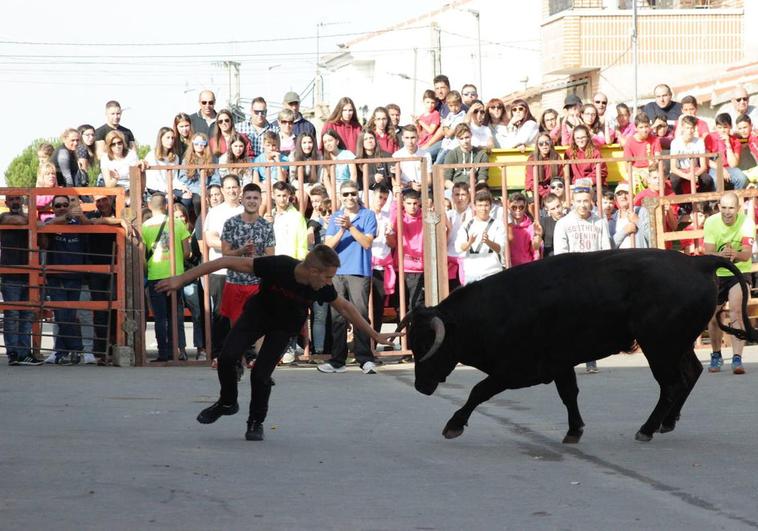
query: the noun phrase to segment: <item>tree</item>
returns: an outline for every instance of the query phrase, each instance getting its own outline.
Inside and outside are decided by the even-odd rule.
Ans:
[[[52,144],[55,146],[61,142],[59,140],[45,139],[40,138],[36,140],[29,146],[22,151],[9,165],[5,173],[6,185],[10,187],[33,187],[36,185],[37,171],[39,164],[37,153],[39,146],[44,143]]]

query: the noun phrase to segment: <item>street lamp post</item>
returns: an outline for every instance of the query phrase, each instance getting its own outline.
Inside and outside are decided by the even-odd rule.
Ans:
[[[479,85],[478,90],[480,95],[484,93],[483,87],[482,72],[482,47],[481,34],[480,13],[478,10],[470,9],[467,11],[476,18],[477,30],[477,43],[478,49],[477,53],[478,59],[479,81]]]

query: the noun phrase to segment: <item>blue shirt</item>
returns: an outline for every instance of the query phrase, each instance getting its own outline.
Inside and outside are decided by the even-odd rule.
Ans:
[[[282,168],[283,167],[273,167],[273,166],[269,168],[269,172],[270,178],[273,183],[279,180],[279,174]],[[265,167],[261,166],[261,167],[254,168],[254,171],[258,173],[258,178],[261,183],[265,183]],[[263,153],[257,156],[256,156],[253,162],[258,163],[263,163],[267,162],[266,156]],[[279,162],[287,162],[288,160],[287,156],[280,153],[279,158]]]
[[[372,276],[371,255],[371,247],[364,249],[355,239],[349,231],[345,230],[335,249],[339,256],[341,264],[337,271],[337,275],[355,275],[367,277]],[[352,223],[360,232],[369,236],[376,237],[377,231],[377,222],[374,212],[367,208],[361,207]],[[340,209],[331,216],[325,235],[330,236],[338,234],[339,228],[334,221],[345,214],[344,209]]]

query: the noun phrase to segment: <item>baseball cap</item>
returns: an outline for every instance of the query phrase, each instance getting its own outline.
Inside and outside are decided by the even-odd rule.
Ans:
[[[574,94],[570,94],[565,98],[564,103],[564,108],[568,107],[572,107],[577,105],[581,105],[582,101],[579,97]]]
[[[283,99],[283,103],[286,103],[284,104],[295,102],[300,103],[300,99],[299,95],[295,92],[294,91],[290,91],[285,94]]]
[[[622,192],[630,193],[630,187],[628,183],[624,183],[622,182],[617,185],[614,191],[614,194],[618,194]]]

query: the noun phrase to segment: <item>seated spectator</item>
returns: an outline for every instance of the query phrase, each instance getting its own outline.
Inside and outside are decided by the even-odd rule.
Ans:
[[[251,143],[248,137],[244,134],[236,131],[234,123],[234,117],[231,111],[227,110],[222,110],[217,113],[215,122],[211,127],[208,137],[209,141],[209,147],[214,160],[218,160],[220,156],[227,152],[232,138],[241,138],[246,144],[246,155],[251,158],[253,152]]]
[[[278,131],[280,143],[280,152],[286,156],[288,156],[293,151],[295,144],[294,124],[295,114],[290,108],[283,108],[277,116]]]
[[[478,90],[476,86],[472,84],[464,84],[461,89],[462,105],[466,108],[470,107],[479,97]]]
[[[52,158],[55,148],[52,144],[45,142],[38,145],[37,152],[38,163],[48,162],[52,162]]]
[[[130,185],[130,166],[137,165],[145,166],[137,158],[136,150],[127,150],[127,141],[120,131],[110,131],[105,138],[105,148],[104,155],[100,158],[101,175],[98,183],[102,182],[105,187],[112,187],[119,186],[128,190]]]
[[[673,129],[667,122],[665,115],[659,114],[653,121],[651,128],[652,130],[652,134],[656,136],[661,146],[661,150],[669,151],[671,143],[674,137]]]
[[[525,187],[525,192],[530,193],[534,192],[535,176],[536,179],[539,196],[545,198],[550,192],[550,184],[553,178],[560,177],[563,172],[560,164],[550,164],[548,165],[530,165],[526,166]],[[558,162],[561,158],[554,148],[551,135],[547,132],[543,132],[538,134],[535,145],[535,149],[528,157],[527,162],[534,161],[536,162],[553,160]]]
[[[335,106],[333,111],[324,124],[321,133],[323,143],[323,137],[327,132],[331,130],[337,133],[343,145],[343,149],[353,153],[355,152],[358,136],[362,128],[357,117],[357,109],[352,99],[348,97],[342,97]],[[326,152],[324,154],[326,159]],[[353,174],[353,181],[355,177]]]
[[[151,211],[151,217],[143,223],[141,233],[145,244],[147,268],[147,289],[155,323],[155,334],[158,345],[158,357],[150,362],[166,362],[171,360],[174,341],[171,322],[172,312],[172,302],[170,293],[156,291],[155,286],[158,281],[184,272],[184,262],[190,255],[190,233],[180,220],[174,219],[174,249],[170,249],[169,230],[166,208],[167,204],[165,196],[161,194],[155,194],[148,200],[148,207]],[[175,313],[177,321],[177,332],[178,360],[187,361],[184,325],[184,307],[181,293],[176,298]],[[175,272],[171,270],[170,252],[174,253]]]
[[[579,97],[574,94],[569,94],[564,101],[564,116],[561,122],[561,136],[560,145],[565,146],[570,146],[574,127],[581,124],[581,111],[583,106],[582,101]]]
[[[657,136],[651,134],[651,121],[645,113],[639,113],[635,118],[635,130],[634,134],[628,137],[624,145],[624,158],[640,158],[640,160],[626,163],[627,180],[632,179],[632,183],[638,183],[646,177],[649,167],[653,162],[653,158],[661,154],[661,146]]]
[[[507,126],[507,135],[499,141],[499,147],[506,149],[520,149],[523,153],[527,148],[532,146],[539,132],[539,127],[535,119],[532,115],[526,100],[520,99],[516,99],[511,104],[510,110],[511,114],[511,118]]]
[[[565,209],[564,214],[568,212],[568,198],[565,192],[565,181],[563,177],[556,176],[551,179],[550,184],[550,193],[558,197],[564,209]]]
[[[418,135],[414,125],[408,125],[403,128],[402,136],[403,148],[397,151],[393,154],[393,158],[400,158],[421,157],[426,159],[427,171],[427,175],[431,177],[432,163],[430,154],[425,150],[418,147]],[[407,188],[411,187],[416,190],[420,190],[421,184],[422,167],[420,162],[406,161],[400,163],[400,173],[399,180],[402,187]]]
[[[36,185],[39,188],[52,188],[57,186],[57,172],[55,166],[50,162],[41,162],[38,167]],[[36,205],[38,212],[38,218],[44,223],[54,215],[51,210],[52,206],[53,195],[36,195]]]
[[[437,130],[440,126],[441,119],[440,114],[436,109],[436,100],[434,91],[430,90],[426,90],[423,95],[423,99],[424,113],[418,116],[412,116],[413,121],[417,128],[418,136],[419,137],[418,144],[420,147],[424,148],[430,145],[430,141]]]
[[[351,161],[356,158],[354,152],[347,148],[341,136],[336,130],[328,129],[322,135],[322,143],[324,155],[324,160],[341,161]],[[322,182],[326,185],[328,190],[338,190],[343,182],[354,181],[357,179],[357,169],[354,163],[343,163],[334,165],[324,166]],[[357,137],[353,143],[354,147],[357,142]]]
[[[565,215],[566,210],[559,196],[553,193],[549,193],[543,200],[544,208],[541,212],[540,217],[540,225],[543,231],[542,239],[543,243],[542,251],[545,258],[554,255],[554,232],[557,221]],[[561,186],[561,193],[563,189]]]
[[[532,221],[527,212],[527,199],[520,191],[510,195],[509,204],[510,219],[509,236],[509,247],[512,267],[539,259],[542,243],[542,227]]]
[[[749,116],[753,124],[758,124],[758,107],[749,104],[750,96],[747,91],[743,86],[737,86],[734,90],[729,104],[723,107],[721,111],[729,114],[735,124],[738,117],[743,114]]]
[[[79,168],[78,161],[77,149],[80,143],[80,137],[79,132],[75,129],[67,128],[61,136],[62,143],[54,152],[51,160],[55,165],[56,169],[58,186],[64,186],[68,187],[79,186],[87,186],[78,179]]]
[[[397,142],[399,146],[402,144],[401,139],[402,132],[401,131],[402,126],[400,125],[401,115],[401,109],[397,104],[391,103],[384,106],[387,110],[390,122],[388,128],[388,133],[395,135]]]
[[[180,160],[183,160],[188,147],[190,147],[194,133],[189,115],[185,113],[180,113],[175,116],[173,123],[173,130],[175,134],[175,150]]]
[[[356,164],[358,190],[362,191],[367,182],[368,189],[373,189],[377,183],[389,188],[392,177],[391,154],[384,151],[379,148],[377,139],[374,133],[366,129],[359,135],[357,146],[356,159],[388,159],[387,162],[360,164]],[[364,169],[366,172],[364,177]]]
[[[179,158],[175,150],[175,135],[173,129],[168,127],[161,127],[157,136],[154,149],[149,152],[144,160],[146,164],[152,166],[161,166],[176,165],[180,163]],[[158,192],[165,194],[173,190],[178,187],[174,183],[174,178],[175,170],[161,170],[151,169],[146,171],[145,187],[149,195]]]
[[[227,151],[219,157],[218,164],[248,164],[253,162],[248,155],[249,142],[240,136],[235,134],[227,140],[229,147]],[[229,174],[236,174],[240,179],[243,187],[253,181],[253,167],[239,167],[237,168],[220,168],[217,170],[219,178],[222,178]]]
[[[710,133],[708,125],[705,121],[697,117],[698,106],[697,99],[692,96],[686,96],[681,100],[682,113],[677,120],[677,123],[674,129],[674,135],[675,137],[679,135],[679,129],[683,117],[688,116],[695,118],[696,122],[695,137],[702,139]]]
[[[179,196],[182,203],[186,206],[188,210],[196,216],[200,214],[199,201],[203,178],[206,185],[220,182],[220,178],[214,169],[200,168],[202,169],[181,169],[175,184],[179,187],[174,189],[175,196]],[[213,163],[213,158],[208,143],[207,137],[201,133],[195,133],[192,139],[192,148],[186,152],[183,165],[209,165]]]
[[[619,144],[623,147],[626,143],[627,138],[635,133],[636,130],[634,124],[630,121],[631,113],[627,105],[623,103],[616,104],[616,119],[611,132],[613,142]]]
[[[208,137],[212,136],[212,130],[215,124],[218,115],[215,109],[216,97],[212,91],[206,90],[201,90],[198,97],[199,110],[190,116],[191,126],[194,133],[201,133]]]
[[[320,154],[316,148],[316,140],[314,136],[307,132],[298,135],[295,141],[295,146],[288,159],[294,162],[315,161],[321,159]],[[320,182],[319,177],[320,167],[313,165],[305,165],[303,166],[291,166],[289,169],[290,182],[295,188],[299,188],[300,183],[305,183],[306,188]]]
[[[736,137],[740,143],[741,149],[739,152],[739,162],[738,166],[743,172],[751,183],[758,183],[758,135],[754,132],[751,118],[744,114],[737,117],[736,124]]]
[[[473,175],[475,182],[486,181],[488,177],[488,168],[474,165],[488,163],[488,156],[485,150],[472,145],[472,134],[469,126],[464,123],[457,125],[454,134],[459,146],[448,152],[445,159],[445,164],[470,164],[472,167],[456,168],[447,168],[444,170],[445,188],[452,188],[455,183],[462,182],[469,183]]]
[[[673,190],[677,193],[684,194],[693,193],[691,189],[691,177],[694,173],[697,192],[713,191],[713,180],[707,172],[708,166],[705,157],[705,146],[702,138],[697,137],[696,132],[698,120],[695,116],[683,114],[680,118],[676,136],[671,144],[670,155],[694,155],[690,158],[672,159],[670,169],[670,178]],[[682,106],[687,107],[686,102]]]
[[[450,91],[450,82],[448,76],[441,74],[435,76],[433,80],[433,84],[435,95],[437,99],[437,109],[440,113],[441,118],[446,117],[449,112],[449,110],[446,105],[446,98]]]
[[[88,124],[82,124],[77,129],[81,138],[76,150],[78,165],[80,170],[86,173],[91,173],[94,175],[99,175],[99,168],[96,167],[98,163],[96,154],[95,135],[95,130],[94,126]]]
[[[83,265],[87,263],[88,248],[86,234],[66,232],[41,235],[40,247],[47,249],[46,258],[46,266],[50,271],[46,276],[46,295],[54,302],[79,302],[84,272],[64,272],[54,266]],[[65,365],[80,363],[83,349],[81,327],[77,319],[77,308],[68,308],[54,308],[53,311],[58,330],[54,342],[54,353],[47,358],[46,363]],[[46,221],[46,225],[85,225],[90,223],[79,209],[71,210],[69,195],[54,195],[53,200],[53,210],[54,216]]]
[[[506,235],[502,220],[491,215],[492,197],[487,191],[480,191],[475,196],[473,218],[461,226],[457,233],[455,244],[456,249],[462,256],[465,284],[469,284],[502,271],[503,267],[501,261],[502,246],[505,245]]]
[[[715,120],[715,131],[705,137],[705,148],[707,153],[717,153],[722,157],[724,171],[724,184],[726,189],[744,189],[748,183],[747,177],[739,167],[741,146],[739,140],[731,134],[732,124],[731,117],[726,113],[720,113]],[[716,180],[717,159],[714,158],[708,161],[709,167],[709,175]]]
[[[402,214],[403,240],[397,244],[402,245],[407,304],[407,308],[410,312],[424,302],[424,277],[423,219],[420,192],[414,189],[407,189],[402,192],[402,199],[401,206]],[[397,201],[391,205],[390,222],[392,227],[397,227],[398,210]],[[401,192],[400,188],[395,188],[395,192]],[[399,260],[399,253],[396,260],[396,264]]]
[[[606,137],[605,130],[602,125],[597,108],[592,104],[586,104],[582,107],[581,116],[582,121],[590,130],[592,142],[598,147],[610,143],[610,139]]]
[[[605,187],[608,173],[607,165],[605,162],[599,163],[600,176],[597,175],[598,163],[585,161],[589,160],[602,158],[600,151],[591,141],[590,131],[587,126],[583,124],[578,124],[573,129],[570,146],[565,150],[564,159],[571,163],[564,166],[564,177],[569,178],[573,184],[579,179],[589,178],[595,186],[599,177],[603,187]]]
[[[314,138],[316,138],[316,130],[314,126],[310,121],[306,120],[300,112],[300,96],[295,91],[289,91],[284,96],[282,101],[283,105],[282,109],[290,109],[293,113],[293,121],[292,134],[295,138],[303,133],[308,133]],[[276,121],[272,124],[273,130],[281,130],[280,124]]]
[[[280,139],[279,134],[272,131],[267,131],[263,134],[262,141],[263,152],[256,156],[253,162],[258,163],[264,163],[287,162],[287,157],[280,152]],[[285,166],[259,166],[254,169],[254,173],[257,173],[257,179],[258,183],[266,183],[267,174],[272,184],[279,181],[287,181],[288,177],[288,168]],[[262,184],[262,190],[267,189],[267,184]]]
[[[661,183],[660,172],[652,166],[643,178],[643,183],[646,188],[634,196],[634,207],[642,207],[644,199],[648,197],[656,197],[664,195],[670,196],[674,194],[668,181]],[[675,204],[668,206],[664,211],[665,231],[671,231],[677,230],[678,222],[679,206]],[[666,248],[671,248],[670,242],[667,242]],[[663,184],[663,193],[661,193],[661,187]]]
[[[649,215],[646,208],[632,206],[630,199],[630,188],[628,183],[621,183],[616,186],[614,193],[617,208],[609,222],[609,231],[614,243],[614,248],[632,248],[633,244],[635,248],[649,248]]]
[[[439,150],[434,161],[438,164],[443,163],[448,152],[458,146],[458,141],[455,135],[456,128],[459,124],[463,123],[466,117],[466,112],[462,109],[461,96],[457,91],[452,91],[448,93],[446,100],[449,112],[446,117],[442,120],[441,127],[441,140],[439,146]]]
[[[553,145],[561,145],[561,126],[558,119],[558,112],[551,108],[547,108],[542,114],[539,124],[539,133],[548,133]]]
[[[484,125],[484,120],[487,113],[482,102],[477,99],[470,107],[464,121],[470,128],[472,136],[472,146],[479,147],[489,150],[494,147],[494,138],[492,132],[488,126]]]
[[[655,100],[648,103],[643,107],[643,111],[648,117],[651,122],[659,115],[663,114],[668,125],[672,127],[675,125],[677,120],[682,113],[682,107],[680,103],[673,100],[671,88],[665,84],[659,84],[654,89]]]
[[[385,152],[391,154],[395,152],[400,146],[396,132],[390,123],[389,112],[385,107],[376,107],[366,126],[367,129],[375,134],[380,149]]]
[[[484,123],[491,129],[493,135],[496,148],[502,148],[503,141],[508,135],[508,124],[510,120],[510,116],[506,112],[506,108],[504,102],[497,98],[490,99],[486,106],[487,112]]]

